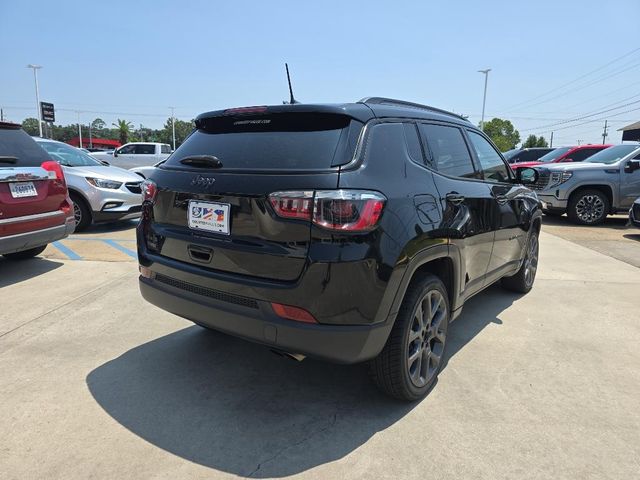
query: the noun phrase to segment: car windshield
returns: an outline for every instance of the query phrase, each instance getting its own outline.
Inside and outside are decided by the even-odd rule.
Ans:
[[[586,162],[591,163],[613,164],[640,148],[637,144],[635,145],[620,145],[607,148],[593,155],[584,161]]]
[[[37,142],[52,158],[54,160],[64,166],[70,167],[93,166],[101,166],[103,164],[78,148],[66,144],[55,142],[43,142]]]
[[[561,147],[563,148],[558,148],[540,157],[537,161],[543,163],[552,162],[556,160],[572,149],[574,147]]]
[[[513,157],[519,152],[520,152],[520,149],[513,149],[503,153],[503,156],[508,160],[509,160]]]

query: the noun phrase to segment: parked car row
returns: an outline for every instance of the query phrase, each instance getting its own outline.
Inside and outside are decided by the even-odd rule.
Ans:
[[[122,168],[129,169],[139,167],[151,166],[168,158],[171,153],[171,149],[170,145],[156,142],[130,142],[116,149],[112,152],[92,152],[91,155],[95,158],[101,161],[106,161],[110,164]]]

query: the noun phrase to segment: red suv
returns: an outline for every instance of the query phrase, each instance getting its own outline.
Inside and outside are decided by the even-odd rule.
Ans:
[[[11,259],[19,259],[30,258],[41,253],[48,243],[67,237],[74,229],[73,207],[68,192],[62,168],[57,162],[51,160],[42,148],[16,124],[0,122],[0,254]]]
[[[523,162],[511,164],[511,169],[516,169],[526,167],[534,167],[543,164],[566,162],[581,162],[596,153],[611,146],[612,145],[603,145],[585,144],[587,145],[576,146],[560,147],[555,149],[539,158],[537,161],[527,162]]]

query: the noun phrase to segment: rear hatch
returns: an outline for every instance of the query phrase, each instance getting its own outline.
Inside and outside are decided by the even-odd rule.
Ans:
[[[339,108],[312,109],[297,105],[287,106],[242,108],[201,115],[196,122],[196,130],[151,177],[158,187],[151,218],[143,219],[147,247],[152,253],[220,272],[281,281],[291,281],[297,279],[305,265],[311,234],[311,223],[302,218],[311,206],[314,190],[338,188],[339,166],[351,161],[363,123]],[[294,199],[271,195],[282,191],[295,192]],[[278,215],[275,209],[274,198],[278,199]]]
[[[0,123],[0,236],[16,233],[20,233],[18,228],[14,222],[2,222],[12,218],[59,211],[61,206],[66,204],[67,190],[62,171],[59,165],[51,160],[44,150],[38,146],[34,140],[16,125]],[[45,224],[41,222],[33,225],[42,228],[65,223],[65,216],[61,214],[59,218],[52,216]]]

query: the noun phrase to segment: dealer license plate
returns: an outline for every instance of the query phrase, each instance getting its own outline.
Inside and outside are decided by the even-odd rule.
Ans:
[[[201,230],[229,235],[230,208],[230,204],[208,202],[190,201],[188,208],[188,227],[195,230]]]

